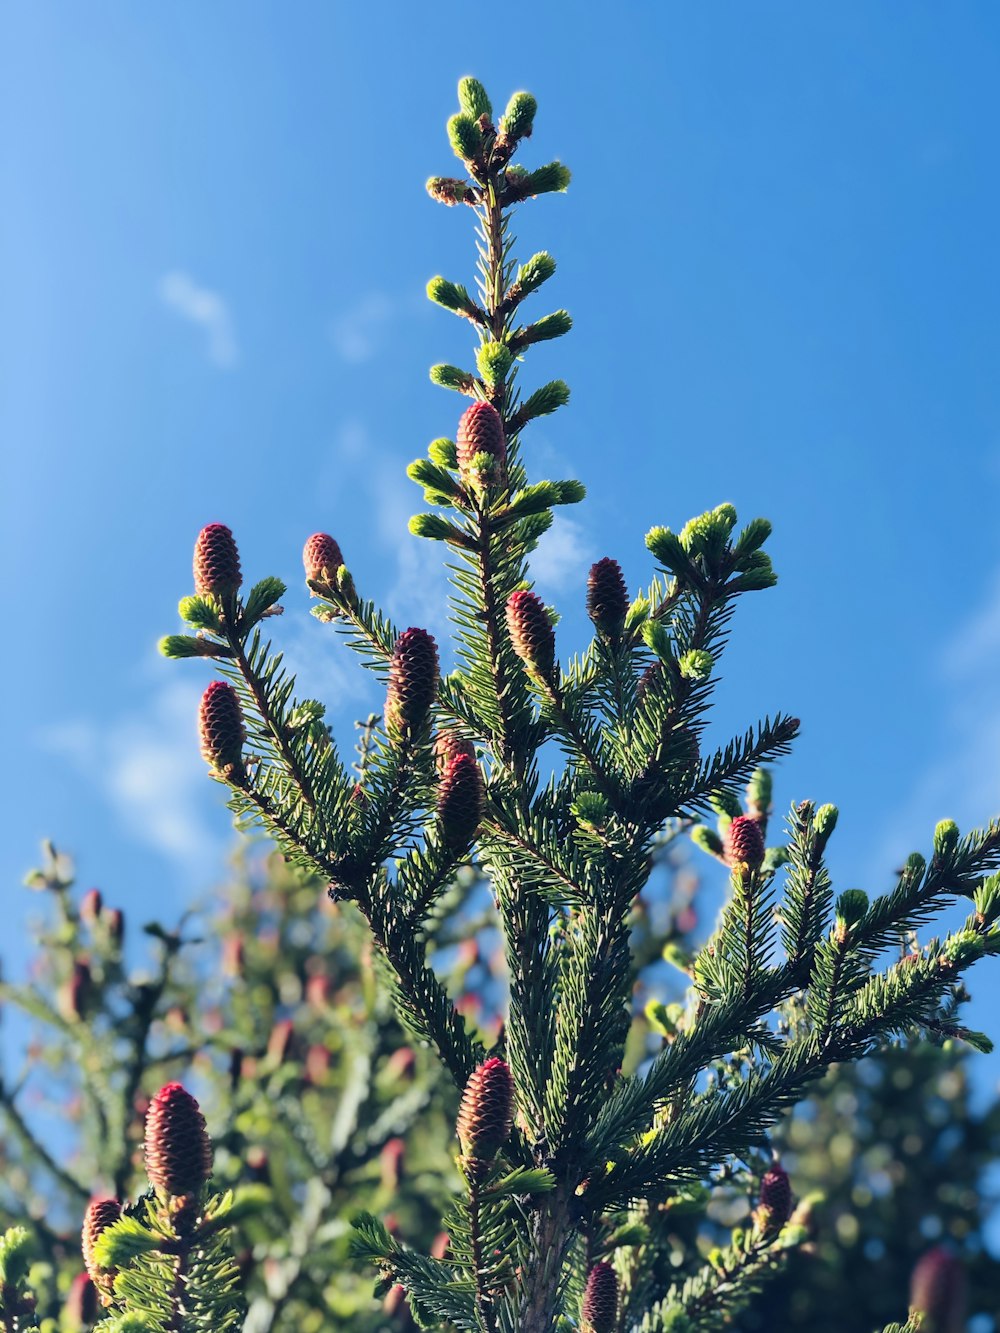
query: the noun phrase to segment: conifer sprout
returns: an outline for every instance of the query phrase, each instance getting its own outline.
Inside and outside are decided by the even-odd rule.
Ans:
[[[465,78],[446,135],[463,174],[428,181],[431,199],[469,207],[478,225],[475,288],[438,274],[428,296],[473,332],[466,364],[432,366],[431,381],[472,400],[408,470],[430,510],[411,519],[410,531],[441,544],[450,577],[455,669],[441,675],[436,642],[425,629],[400,629],[367,598],[325,533],[309,538],[303,558],[320,634],[336,632],[386,687],[384,714],[365,723],[362,761],[351,770],[314,700],[301,700],[261,624],[280,610],[281,582],[265,577],[245,593],[230,530],[214,524],[197,539],[194,596],[183,598],[181,616],[197,633],[163,640],[167,656],[210,658],[223,679],[202,706],[202,748],[241,826],[270,833],[288,862],[364,923],[405,1030],[436,1054],[461,1095],[461,1188],[441,1228],[449,1237],[447,1259],[410,1249],[367,1212],[355,1226],[354,1256],[379,1271],[379,1292],[401,1291],[419,1327],[526,1333],[589,1325],[595,1333],[709,1333],[729,1327],[806,1237],[792,1205],[795,1184],[775,1162],[768,1134],[829,1070],[901,1039],[989,1044],[958,1021],[968,967],[1000,949],[1000,823],[964,834],[948,819],[929,832],[929,855],[911,854],[889,893],[835,892],[824,860],[838,810],[800,800],[782,825],[774,815],[769,764],[788,752],[800,722],[776,711],[717,750],[706,743],[706,720],[740,599],[775,585],[765,518],[741,523],[730,503],[644,537],[653,565],[647,586],[629,600],[619,564],[607,556],[581,577],[577,597],[595,632],[577,660],[559,661],[551,611],[532,588],[530,557],[558,507],[583,500],[580,482],[529,477],[531,423],[570,401],[564,381],[522,383],[535,344],[568,334],[567,312],[531,313],[557,272],[547,251],[518,262],[512,220],[517,204],[567,190],[571,176],[561,162],[514,161],[538,138],[535,99],[518,92],[498,123],[483,85]],[[687,831],[730,882],[716,928],[701,946],[665,949],[688,988],[684,1004],[649,996],[645,1045],[625,1047],[635,1016],[635,937],[655,857]],[[444,926],[499,933],[506,969],[501,1026],[477,1028],[470,1003],[450,990],[432,943]],[[707,1257],[675,1271],[672,1219],[681,1209],[706,1221],[710,1201],[736,1184],[759,1201],[752,1225],[733,1227]],[[157,1217],[170,1215],[173,1184],[200,1182],[205,1160],[195,1149],[191,1180],[171,1177],[172,1160],[153,1154]],[[489,884],[489,920],[465,914],[469,864]],[[125,1217],[96,1243],[98,1260],[127,1254]],[[943,935],[939,914],[962,897],[972,901],[966,922]]]
[[[86,1209],[82,1234],[82,1250],[89,1278],[112,1317],[100,1326],[109,1330],[143,1329],[147,1333],[234,1331],[242,1323],[243,1305],[237,1286],[238,1272],[227,1244],[226,1230],[235,1222],[253,1212],[260,1202],[250,1194],[207,1197],[205,1187],[211,1168],[212,1150],[204,1119],[196,1101],[179,1082],[166,1085],[152,1098],[146,1117],[144,1153],[147,1174],[155,1195],[123,1207],[116,1199],[93,1199]],[[91,1295],[84,1287],[74,1294],[74,1303],[83,1310]]]

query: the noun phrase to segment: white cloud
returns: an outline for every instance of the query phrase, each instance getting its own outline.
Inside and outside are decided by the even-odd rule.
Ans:
[[[1000,811],[1000,699],[996,691],[997,664],[1000,659],[1000,571],[996,571],[984,603],[959,626],[936,668],[942,696],[952,700],[945,719],[943,751],[918,775],[903,802],[888,821],[880,854],[882,871],[927,839],[937,819],[954,818],[964,830],[989,820]]]
[[[348,310],[333,319],[330,328],[330,334],[335,348],[342,359],[350,364],[360,364],[370,359],[377,350],[383,334],[394,312],[394,304],[384,293],[374,292],[368,294]]]
[[[41,742],[53,752],[64,756],[102,792],[129,833],[170,859],[183,873],[197,875],[199,882],[206,882],[221,864],[227,845],[220,820],[211,824],[204,816],[212,793],[198,749],[196,722],[200,686],[173,681],[152,691],[147,709],[99,725],[89,720],[72,720],[45,730]]]
[[[372,441],[364,426],[355,421],[345,425],[338,440],[330,479],[343,491],[353,492],[371,519],[372,542],[393,561],[395,574],[390,586],[379,599],[391,617],[405,626],[415,624],[430,630],[441,643],[448,633],[447,613],[446,548],[440,543],[418,538],[408,532],[408,518],[421,508],[420,490],[406,477],[402,461]]]
[[[540,539],[536,551],[531,555],[529,563],[532,577],[541,588],[554,592],[562,591],[570,587],[583,585],[593,557],[591,545],[583,527],[576,521],[557,512],[552,525]]]
[[[378,691],[373,691],[373,677],[361,664],[332,626],[324,625],[306,611],[286,609],[279,621],[271,622],[275,651],[281,651],[286,669],[296,679],[295,696],[299,699],[314,698],[326,704],[328,709],[326,719],[337,733],[338,725],[344,721],[342,709],[363,705],[355,711],[369,711],[378,708]]]
[[[232,318],[226,302],[217,292],[201,286],[186,272],[177,270],[164,275],[159,282],[159,295],[164,304],[178,315],[200,327],[205,333],[207,341],[206,348],[209,359],[220,368],[232,368],[239,358]]]

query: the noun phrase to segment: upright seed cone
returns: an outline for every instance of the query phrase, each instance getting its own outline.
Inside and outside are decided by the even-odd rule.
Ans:
[[[482,454],[488,455],[493,462],[494,480],[501,480],[506,468],[507,450],[502,420],[498,411],[491,405],[483,401],[477,401],[467,408],[460,419],[456,440],[456,455],[460,474],[464,480],[469,480],[473,474],[475,457]]]
[[[595,563],[589,571],[587,589],[587,613],[600,633],[610,639],[617,639],[622,632],[628,607],[628,596],[622,571],[618,561],[605,557]]]
[[[344,563],[340,547],[333,537],[325,533],[316,533],[309,537],[303,549],[303,562],[306,580],[310,583],[320,585],[320,591],[311,588],[311,595],[318,596],[321,592],[333,594],[337,586],[338,572]]]
[[[513,1122],[514,1092],[513,1078],[509,1066],[502,1059],[491,1057],[475,1070],[468,1080],[461,1102],[457,1120],[457,1133],[463,1153],[466,1157],[483,1162],[491,1161],[509,1136]]]
[[[534,592],[519,589],[511,595],[506,605],[506,619],[512,645],[515,652],[536,675],[550,682],[554,674],[555,654],[555,642],[554,633],[543,602]]]
[[[481,771],[474,757],[461,753],[450,760],[442,776],[437,799],[437,815],[443,841],[455,851],[465,850],[472,843],[484,814],[484,787]]]
[[[196,541],[193,564],[195,591],[201,595],[212,595],[222,598],[235,594],[241,585],[242,578],[239,553],[231,530],[223,524],[213,523],[202,529]]]
[[[243,773],[242,750],[246,735],[239,698],[233,686],[224,681],[212,681],[204,692],[199,709],[199,737],[202,756],[214,772],[225,778],[238,778]]]
[[[608,1262],[598,1262],[589,1270],[581,1312],[583,1333],[613,1333],[617,1319],[618,1305],[618,1280],[614,1269]]]
[[[438,656],[435,640],[426,630],[412,627],[399,634],[390,663],[385,711],[385,722],[390,735],[398,739],[418,731],[426,720],[436,695],[438,682]]]
[[[94,1252],[97,1241],[104,1230],[119,1220],[121,1216],[121,1207],[117,1200],[112,1198],[94,1198],[89,1203],[85,1212],[81,1236],[81,1247],[87,1273],[100,1294],[102,1303],[106,1305],[110,1304],[113,1296],[114,1271],[102,1268],[97,1264]]]
[[[160,1196],[173,1198],[197,1194],[212,1172],[212,1149],[204,1118],[195,1099],[178,1082],[165,1085],[153,1098],[147,1112],[144,1144],[146,1171],[152,1185]]]
[[[756,870],[761,865],[765,852],[764,840],[758,821],[746,816],[739,816],[730,823],[724,838],[725,857],[730,867],[743,863]]]
[[[760,1191],[760,1207],[764,1215],[765,1225],[772,1230],[780,1230],[789,1219],[792,1209],[792,1192],[789,1176],[780,1163],[775,1162],[762,1177]]]

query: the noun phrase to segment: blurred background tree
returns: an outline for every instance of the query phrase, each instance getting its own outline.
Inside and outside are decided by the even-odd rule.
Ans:
[[[26,982],[1,984],[8,1019],[0,1100],[0,1230],[19,1222],[35,1232],[38,1258],[30,1278],[52,1331],[90,1327],[81,1300],[80,1217],[92,1192],[130,1193],[142,1184],[142,1120],[150,1094],[168,1078],[185,1078],[200,1096],[216,1144],[215,1181],[219,1187],[262,1182],[270,1189],[271,1207],[241,1224],[236,1241],[253,1331],[348,1327],[361,1333],[413,1328],[399,1291],[373,1300],[370,1274],[348,1257],[349,1220],[359,1206],[383,1213],[400,1236],[426,1246],[455,1181],[454,1090],[430,1057],[398,1026],[354,915],[259,843],[245,851],[212,904],[185,915],[174,929],[145,923],[151,959],[97,889],[78,891],[69,859],[48,846],[44,865],[27,880],[44,898],[34,932],[37,950]],[[834,1071],[772,1138],[810,1215],[813,1240],[739,1320],[740,1331],[809,1329],[811,1333],[869,1333],[904,1306],[912,1269],[922,1253],[945,1240],[961,1255],[968,1275],[970,1329],[995,1333],[1000,1302],[1000,1267],[987,1251],[983,1232],[997,1203],[990,1170],[1000,1155],[1000,1102],[971,1092],[965,1049],[925,1046],[897,1049]],[[703,887],[685,856],[666,843],[649,890],[636,902],[637,1000],[628,1064],[638,1067],[658,1040],[675,970],[698,926]],[[490,1031],[504,1002],[497,942],[484,927],[487,890],[470,869],[452,888],[463,909],[436,938],[435,959],[463,1010]],[[751,1205],[736,1176],[730,1194],[676,1208],[663,1281],[700,1265],[713,1240]]]

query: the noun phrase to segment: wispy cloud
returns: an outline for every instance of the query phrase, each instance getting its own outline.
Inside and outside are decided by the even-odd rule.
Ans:
[[[447,632],[446,598],[447,590],[443,551],[440,544],[412,536],[407,529],[409,517],[420,507],[420,493],[406,477],[400,460],[372,440],[367,430],[359,422],[351,422],[341,431],[336,453],[337,482],[339,486],[352,485],[371,516],[373,540],[395,563],[395,578],[382,599],[389,614],[395,619],[427,628],[441,640]]]
[[[226,369],[233,367],[238,362],[238,351],[232,317],[226,302],[220,294],[198,284],[187,272],[176,270],[163,275],[159,284],[159,296],[167,308],[202,329],[206,338],[206,351],[209,358],[218,367]]]
[[[298,699],[315,698],[328,705],[327,721],[335,728],[346,720],[345,709],[353,709],[358,713],[378,710],[381,690],[375,688],[373,678],[330,626],[324,625],[306,611],[286,609],[279,622],[273,622],[274,649],[282,653],[285,668],[296,680],[295,694]]]
[[[928,767],[917,776],[905,798],[889,820],[883,837],[883,868],[912,849],[916,838],[925,838],[939,818],[954,817],[963,829],[989,819],[1000,809],[1000,699],[995,688],[1000,657],[1000,569],[995,574],[982,605],[960,625],[936,667],[942,694],[953,700],[945,719],[943,753],[928,757]]]
[[[587,534],[580,523],[557,512],[552,525],[540,538],[537,549],[529,559],[531,575],[540,588],[553,592],[563,591],[572,586],[582,586],[593,557],[593,550]]]
[[[84,778],[100,790],[124,826],[131,834],[172,861],[183,873],[196,875],[202,883],[221,865],[227,845],[223,822],[206,819],[211,792],[196,740],[196,720],[200,687],[173,681],[152,692],[148,708],[104,723],[78,719],[49,727],[42,735],[43,744],[72,763]]]
[[[395,309],[394,303],[385,293],[373,292],[368,294],[347,310],[335,317],[331,323],[330,332],[334,347],[341,358],[349,364],[360,364],[369,360],[376,353]]]

